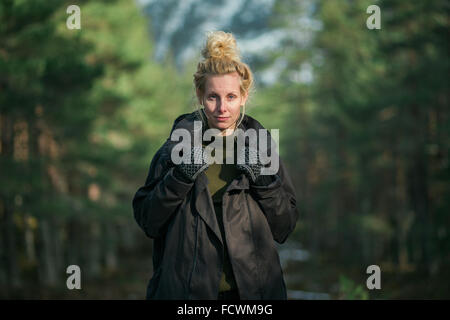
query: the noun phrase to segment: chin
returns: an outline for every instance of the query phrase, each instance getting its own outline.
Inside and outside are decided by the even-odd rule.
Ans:
[[[216,123],[216,128],[222,130],[226,129],[230,127],[230,124],[229,123],[219,122],[220,123]]]
[[[214,121],[213,125],[214,127],[215,128],[220,130],[224,130],[230,127],[232,123],[227,121],[228,122],[220,122]]]

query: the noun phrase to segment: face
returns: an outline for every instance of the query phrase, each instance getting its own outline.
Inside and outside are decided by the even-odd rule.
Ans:
[[[208,75],[205,84],[205,91],[203,97],[198,90],[197,95],[199,100],[203,105],[208,119],[208,123],[211,128],[216,128],[222,131],[222,135],[227,135],[231,134],[237,121],[239,120],[240,114],[240,106],[246,103],[247,95],[242,95],[240,89],[240,77],[237,72],[220,75]]]

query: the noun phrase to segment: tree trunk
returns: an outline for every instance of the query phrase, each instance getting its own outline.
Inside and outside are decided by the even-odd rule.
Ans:
[[[2,227],[2,239],[3,249],[2,264],[5,268],[7,297],[12,293],[12,291],[20,286],[19,269],[18,270],[17,260],[16,229],[13,221],[14,209],[13,200],[11,195],[4,194],[2,189],[2,194],[0,194]],[[13,142],[14,138],[13,131],[13,119],[5,114],[0,115],[1,125],[1,159],[11,162],[13,161]]]
[[[52,236],[51,226],[48,218],[42,218],[40,222],[40,227],[42,242],[42,248],[41,269],[43,281],[46,286],[55,286],[58,280],[54,250],[54,245],[53,247],[54,240]]]
[[[116,272],[118,263],[117,258],[117,235],[115,231],[115,223],[109,222],[104,224],[105,230],[104,243],[105,247],[104,251],[105,257],[105,264],[107,272]]]
[[[430,257],[430,231],[428,177],[427,157],[425,153],[426,135],[427,130],[426,125],[427,121],[423,119],[423,113],[417,105],[412,105],[410,108],[414,126],[412,135],[413,141],[412,160],[408,172],[408,190],[413,211],[415,212],[417,225],[416,244],[418,261],[422,267],[429,268],[431,260]]]
[[[96,221],[90,222],[90,243],[88,248],[89,252],[88,263],[89,267],[88,273],[93,277],[98,277],[101,273],[101,250],[100,246],[101,236],[101,225]]]
[[[397,230],[396,235],[397,235],[398,267],[400,271],[407,271],[410,267],[410,259],[408,251],[408,237],[414,218],[414,214],[408,210],[407,197],[407,183],[405,173],[405,166],[404,162],[397,158],[396,165],[396,177],[395,182],[396,194],[396,206],[395,215]]]
[[[25,242],[26,256],[29,263],[33,265],[36,263],[35,237],[33,227],[34,222],[33,217],[26,213],[24,221],[25,229]]]

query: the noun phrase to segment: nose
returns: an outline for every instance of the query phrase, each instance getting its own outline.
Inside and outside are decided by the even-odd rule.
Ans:
[[[218,113],[222,114],[226,112],[227,108],[226,107],[226,103],[223,103],[225,102],[221,100],[219,101],[218,101],[217,105],[217,109]]]

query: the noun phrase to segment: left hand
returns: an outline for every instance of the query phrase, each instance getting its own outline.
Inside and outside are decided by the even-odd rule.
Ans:
[[[247,147],[245,149],[245,161],[243,164],[239,164],[238,162],[237,166],[238,170],[243,171],[249,179],[253,182],[257,181],[256,180],[259,176],[261,171],[262,165],[259,158],[258,152],[256,149]]]

